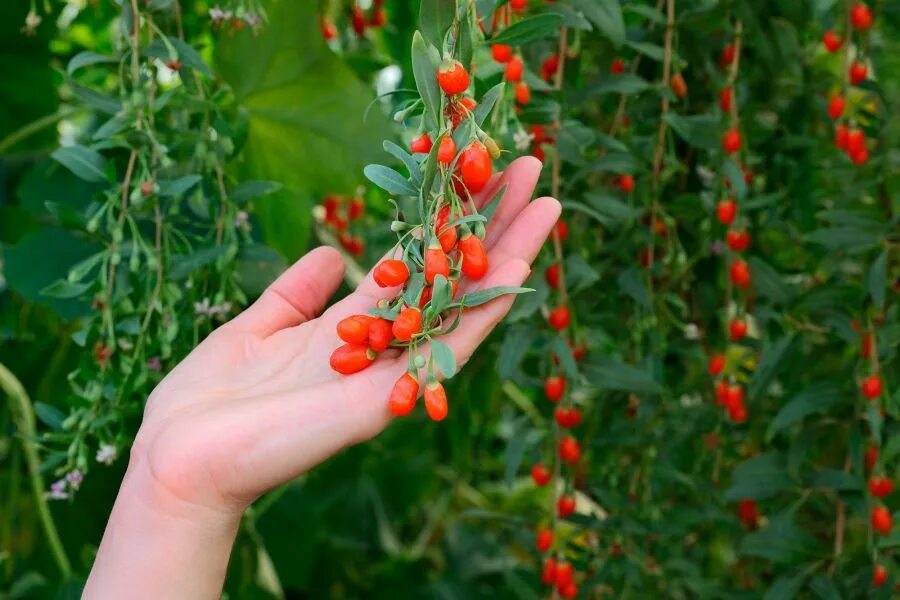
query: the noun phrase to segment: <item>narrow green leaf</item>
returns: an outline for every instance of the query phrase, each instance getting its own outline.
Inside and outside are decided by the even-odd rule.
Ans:
[[[423,36],[429,43],[438,48],[442,48],[445,35],[455,18],[456,0],[422,0],[420,5],[419,18],[419,25]]]
[[[165,197],[179,197],[199,183],[202,179],[201,175],[194,174],[180,177],[176,179],[163,179],[159,180],[159,195]]]
[[[627,269],[620,274],[617,281],[620,290],[642,306],[649,309],[652,308],[649,292],[638,270],[632,267]]]
[[[724,493],[723,497],[729,501],[737,501],[743,499],[764,499],[773,497],[782,492],[793,487],[793,482],[788,473],[785,455],[775,452],[768,452],[745,461],[740,464],[734,469],[731,486]]]
[[[419,164],[412,155],[392,141],[386,140],[383,144],[384,150],[402,162],[403,162],[410,174],[410,177],[415,184],[421,185],[422,181],[422,173]]]
[[[462,305],[466,307],[475,307],[486,303],[498,297],[509,294],[521,294],[535,291],[530,288],[517,287],[513,286],[498,286],[466,294],[465,294],[461,301]]]
[[[381,165],[373,164],[367,165],[364,169],[364,174],[368,179],[381,188],[390,193],[399,195],[414,196],[418,195],[418,190],[409,183],[409,181],[396,171],[388,167]]]
[[[40,402],[35,402],[34,405],[35,414],[40,421],[52,429],[58,430],[62,429],[62,425],[66,417],[64,413],[54,406]]]
[[[75,55],[69,62],[66,69],[67,74],[70,75],[81,68],[97,64],[105,64],[118,62],[116,57],[101,54],[91,51],[82,51]]]
[[[504,90],[505,84],[502,82],[490,88],[482,97],[480,101],[475,108],[473,112],[473,118],[476,124],[481,126],[490,113],[496,103],[497,99],[501,96]]]
[[[493,44],[519,45],[556,36],[563,21],[562,15],[553,13],[545,13],[522,19],[499,33],[489,41]]]
[[[63,165],[80,178],[92,182],[98,182],[107,181],[106,169],[107,165],[105,158],[96,151],[77,144],[59,148],[52,153],[51,157]]]
[[[248,180],[241,183],[229,193],[229,198],[233,201],[239,203],[243,203],[277,192],[283,188],[282,184],[273,181],[253,180]]]
[[[660,394],[665,391],[663,387],[653,379],[651,375],[644,370],[622,362],[612,357],[598,357],[593,359],[593,363],[583,367],[583,371],[589,380],[598,388],[603,389],[652,394]]]
[[[872,264],[869,271],[868,278],[868,288],[869,294],[876,308],[880,309],[884,309],[887,280],[888,252],[885,248]]]
[[[441,94],[436,77],[437,69],[440,63],[440,56],[437,49],[433,45],[429,45],[418,31],[413,35],[412,50],[412,66],[417,89],[423,101],[425,108],[425,116],[428,129],[435,129],[439,121],[441,102]]]
[[[625,25],[619,0],[570,0],[571,4],[583,13],[612,44],[617,50],[625,42]]]
[[[55,298],[72,298],[80,296],[91,287],[92,282],[84,282],[80,283],[70,282],[66,280],[57,280],[57,281],[42,289],[40,293],[45,296]]]

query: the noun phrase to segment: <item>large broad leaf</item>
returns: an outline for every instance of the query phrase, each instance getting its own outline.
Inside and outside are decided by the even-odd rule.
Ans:
[[[215,65],[218,71],[234,89],[238,101],[247,112],[249,119],[248,137],[239,162],[232,167],[239,178],[269,180],[284,184],[284,190],[253,200],[253,205],[267,242],[291,260],[308,248],[313,200],[330,193],[350,191],[363,180],[362,167],[381,158],[381,140],[388,137],[387,119],[377,110],[370,110],[364,122],[363,115],[374,92],[354,75],[325,45],[319,33],[315,2],[268,2],[269,22],[257,35],[245,30],[232,37],[223,34],[216,45]]]

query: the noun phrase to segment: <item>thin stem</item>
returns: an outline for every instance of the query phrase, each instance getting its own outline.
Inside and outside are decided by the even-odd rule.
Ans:
[[[48,127],[67,117],[85,110],[85,107],[77,106],[79,107],[69,107],[63,108],[56,112],[33,121],[12,132],[0,141],[0,154],[3,154],[20,142]]]
[[[37,436],[35,418],[31,401],[20,381],[0,362],[0,386],[10,399],[10,411],[19,433],[31,484],[36,508],[52,555],[64,579],[70,579],[72,569],[51,514],[45,495],[45,487],[40,468],[40,461],[36,442]]]
[[[738,104],[734,88],[739,69],[741,57],[743,33],[742,21],[738,20],[735,26],[734,46],[735,50],[734,58],[728,78],[728,87],[732,89],[731,116],[731,127],[738,130],[739,124],[739,119]]]

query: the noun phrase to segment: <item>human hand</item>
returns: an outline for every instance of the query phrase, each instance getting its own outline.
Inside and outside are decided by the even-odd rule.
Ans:
[[[138,512],[143,520],[161,518],[167,524],[186,522],[196,531],[187,538],[208,535],[207,548],[231,537],[243,510],[262,493],[301,474],[343,448],[378,435],[391,420],[387,399],[394,382],[407,369],[407,353],[389,349],[368,369],[350,376],[337,375],[329,366],[329,356],[340,343],[334,328],[346,316],[366,312],[378,299],[396,294],[396,288],[379,289],[369,273],[358,289],[316,318],[344,276],[341,256],[331,248],[317,248],[295,263],[247,310],[212,333],[160,383],[148,399],[144,419],[132,449],[130,465],[87,588],[100,577],[96,572],[115,570],[118,558],[106,538],[122,539],[110,530],[127,528],[128,515]],[[520,286],[530,274],[530,266],[561,213],[558,201],[547,197],[529,203],[540,172],[540,162],[530,157],[516,160],[475,199],[482,204],[504,185],[509,186],[488,226],[485,241],[491,268],[481,281],[463,283],[462,292],[497,286]],[[460,328],[441,338],[451,349],[462,366],[509,309],[514,297],[505,296],[467,311]],[[118,508],[122,502],[142,504],[140,511]],[[225,556],[210,568],[224,572]],[[190,571],[197,574],[196,556]]]

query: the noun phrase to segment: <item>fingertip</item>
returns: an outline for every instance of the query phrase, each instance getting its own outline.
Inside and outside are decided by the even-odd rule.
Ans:
[[[532,204],[543,205],[543,208],[548,211],[548,215],[553,214],[554,223],[560,217],[562,210],[561,203],[555,198],[548,196],[543,196],[533,201]]]

